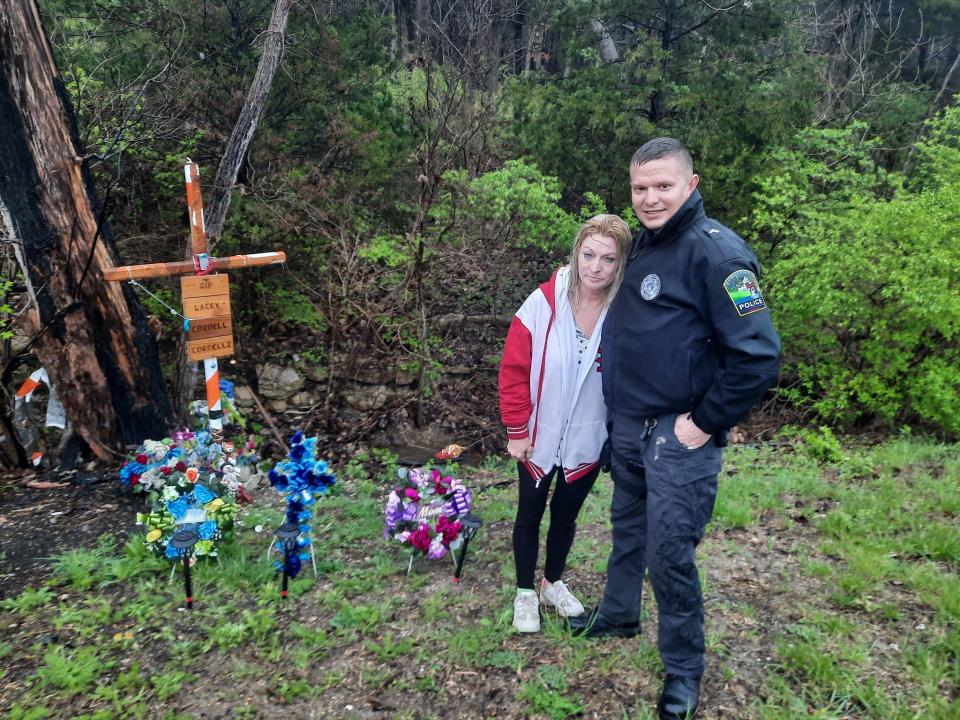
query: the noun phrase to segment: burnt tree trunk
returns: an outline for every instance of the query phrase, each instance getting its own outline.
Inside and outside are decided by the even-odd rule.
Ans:
[[[74,429],[98,457],[105,459],[148,437],[163,437],[169,430],[172,415],[155,344],[142,309],[129,286],[102,281],[100,269],[117,265],[113,244],[94,195],[91,177],[78,153],[79,142],[73,113],[33,1],[0,0],[0,234],[15,247],[26,282],[31,307],[20,319],[34,339],[29,347],[48,372]]]

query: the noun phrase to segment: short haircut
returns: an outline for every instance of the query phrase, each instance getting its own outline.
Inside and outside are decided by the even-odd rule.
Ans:
[[[644,143],[634,154],[631,160],[631,165],[641,166],[648,162],[668,157],[678,157],[692,175],[693,172],[693,163],[689,150],[679,141],[673,138],[665,137],[659,137]]]
[[[570,263],[570,280],[568,294],[571,303],[576,302],[579,296],[580,284],[578,265],[578,258],[582,244],[588,238],[594,235],[601,235],[613,238],[617,248],[617,267],[613,281],[606,291],[606,305],[611,302],[622,281],[627,259],[632,242],[632,232],[627,224],[619,216],[610,214],[600,214],[585,222],[579,229],[571,250]]]

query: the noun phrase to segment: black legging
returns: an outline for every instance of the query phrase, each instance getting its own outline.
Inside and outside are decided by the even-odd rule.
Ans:
[[[519,485],[519,496],[517,512],[513,533],[513,545],[518,588],[533,589],[539,542],[539,529],[546,506],[551,481],[556,475],[557,481],[550,504],[550,522],[547,537],[544,577],[551,583],[561,578],[576,530],[576,518],[599,473],[599,465],[584,476],[571,483],[567,483],[562,470],[555,466],[541,481],[538,488],[534,478],[522,464],[518,463]]]

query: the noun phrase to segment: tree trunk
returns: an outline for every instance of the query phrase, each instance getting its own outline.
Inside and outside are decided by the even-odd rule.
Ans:
[[[246,154],[264,108],[275,73],[283,54],[284,38],[289,12],[294,0],[276,0],[267,30],[262,55],[242,109],[222,157],[212,189],[211,199],[204,213],[206,228],[212,250],[222,231],[233,188],[242,161]]]
[[[33,1],[0,0],[0,232],[14,245],[28,289],[30,309],[20,320],[34,337],[30,347],[54,383],[72,426],[98,457],[107,459],[127,445],[166,435],[173,415],[163,381],[156,345],[146,323],[146,316],[129,286],[101,281],[100,269],[117,265],[111,238],[93,193],[92,179],[77,151],[79,143],[72,111]]]
[[[591,27],[597,35],[599,39],[599,45],[602,59],[607,63],[612,63],[619,60],[619,53],[617,47],[604,22],[597,18],[592,18],[590,21]]]

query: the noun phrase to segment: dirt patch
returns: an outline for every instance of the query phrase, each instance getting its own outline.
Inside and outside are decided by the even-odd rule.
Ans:
[[[51,558],[73,548],[93,546],[99,536],[109,532],[126,537],[134,527],[135,498],[121,493],[114,474],[107,472],[66,473],[56,474],[24,472],[5,475],[0,482],[0,598],[17,596],[25,587],[40,587],[52,574]]]

